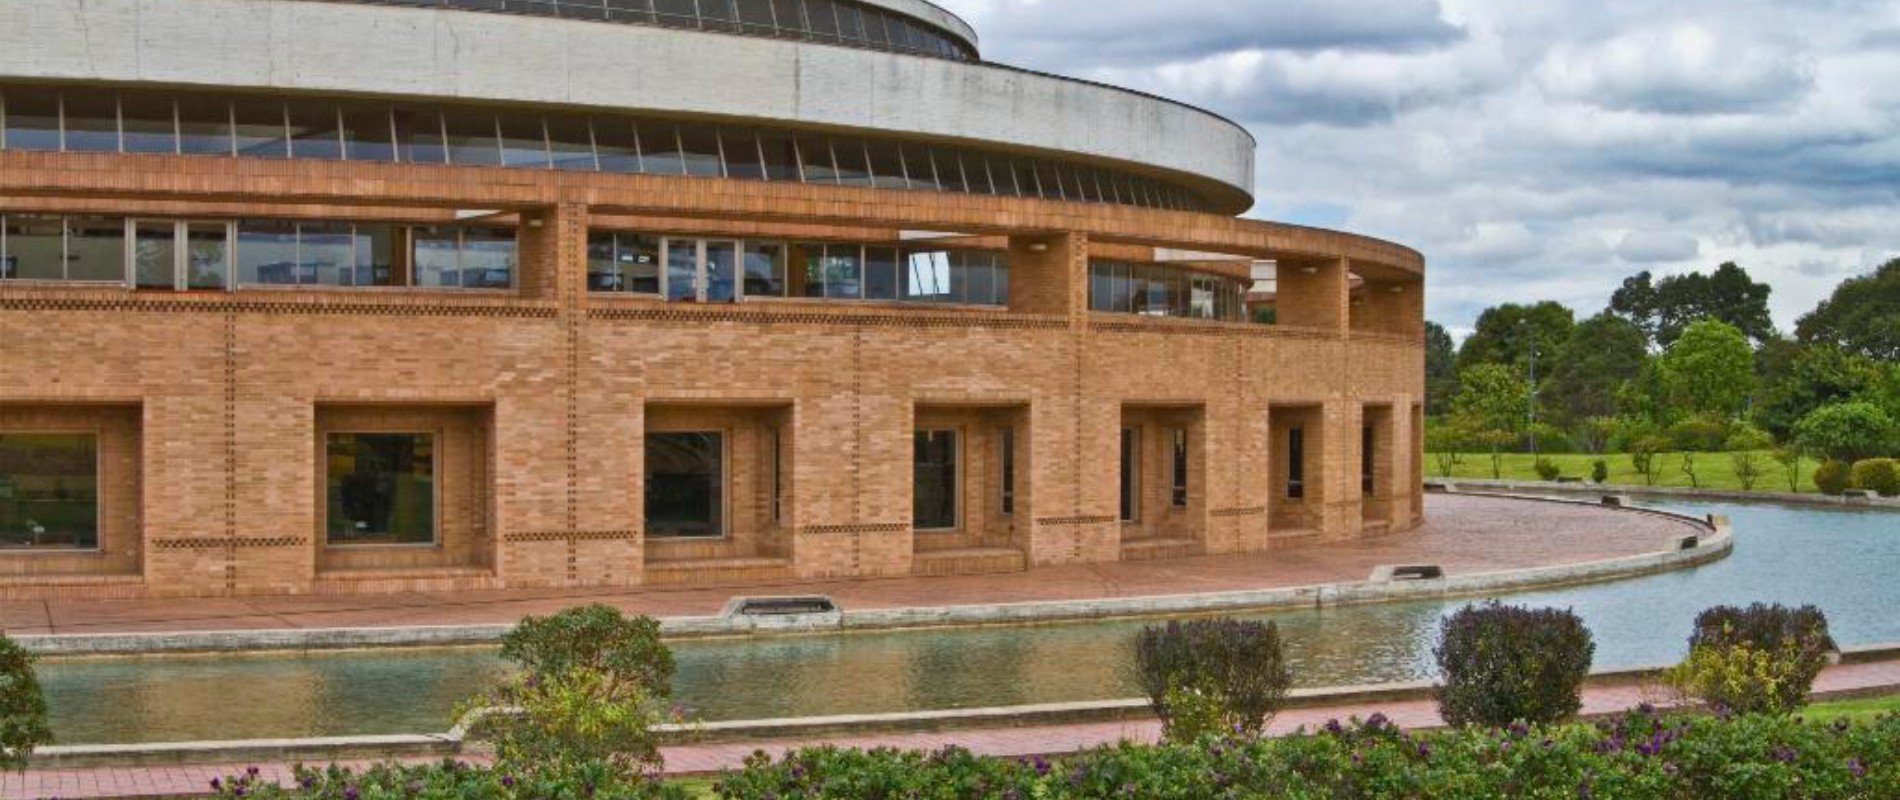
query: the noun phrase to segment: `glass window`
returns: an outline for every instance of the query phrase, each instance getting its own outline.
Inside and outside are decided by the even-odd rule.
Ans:
[[[377,224],[359,224],[354,226],[354,272],[349,285],[360,286],[388,286],[396,284],[395,261],[397,252],[398,228],[392,224],[381,223]]]
[[[783,243],[771,242],[749,242],[745,243],[744,259],[745,279],[745,294],[749,297],[783,297],[787,294],[786,271],[786,248]]]
[[[661,123],[640,123],[637,129],[642,158],[642,168],[645,173],[668,175],[686,175],[685,161],[679,140],[679,133],[675,125]]]
[[[125,279],[125,222],[123,218],[98,216],[73,216],[66,219],[65,263],[67,280],[123,283]]]
[[[1124,427],[1121,431],[1119,488],[1119,512],[1121,520],[1125,522],[1138,522],[1139,460],[1139,429]]]
[[[1361,470],[1362,492],[1368,496],[1375,494],[1376,484],[1375,478],[1376,470],[1375,456],[1376,452],[1376,430],[1374,426],[1367,425],[1362,427],[1361,454]]]
[[[873,142],[867,146],[873,175],[872,185],[879,188],[900,189],[909,189],[909,183],[907,179],[901,154],[895,144]]]
[[[792,38],[801,38],[808,32],[801,0],[772,0],[776,20],[781,36]]]
[[[805,282],[804,297],[821,298],[825,296],[824,284],[825,278],[825,245],[808,243],[799,245],[798,249],[804,259]]]
[[[727,129],[721,132],[724,159],[727,177],[735,179],[762,180],[766,178],[765,170],[759,152],[757,139],[752,132]]]
[[[963,302],[982,305],[996,305],[996,285],[992,256],[988,253],[965,251],[958,254],[963,259],[966,291],[962,298]]]
[[[463,110],[450,110],[443,113],[449,163],[460,165],[494,166],[501,164],[501,156],[496,117],[491,113]]]
[[[532,114],[505,114],[500,117],[502,160],[503,165],[513,167],[549,168],[550,164],[548,144],[541,117]]]
[[[1293,427],[1288,432],[1288,455],[1286,496],[1291,499],[1300,499],[1304,497],[1304,477],[1305,469],[1304,432],[1302,427]]]
[[[230,275],[230,253],[229,226],[222,222],[193,222],[186,225],[186,284],[188,289],[223,289],[228,287]]]
[[[738,30],[737,16],[731,0],[698,0],[698,9],[702,29],[726,32],[734,32]]]
[[[905,300],[928,302],[942,302],[950,299],[951,279],[950,253],[936,249],[934,251],[911,251],[906,254],[906,269],[904,295]]]
[[[240,284],[292,285],[314,282],[314,275],[304,277],[305,265],[299,261],[297,253],[297,227],[294,222],[279,220],[240,220],[237,225],[237,255]]]
[[[627,119],[605,117],[594,119],[592,126],[600,170],[605,172],[626,173],[639,173],[644,171],[641,156],[640,144],[633,122]]]
[[[797,139],[796,144],[803,172],[803,181],[824,184],[834,184],[839,182],[840,177],[834,163],[833,153],[829,141],[825,138],[814,136],[802,136]]]
[[[330,433],[326,441],[327,503],[326,525],[328,545],[423,545],[435,543],[435,445],[433,433]]]
[[[773,8],[771,0],[736,0],[739,19],[746,33],[754,35],[774,35],[776,31]]]
[[[465,229],[460,261],[463,288],[504,289],[512,288],[516,256],[516,239],[514,231],[508,229],[473,227]]]
[[[660,291],[660,258],[661,242],[657,237],[622,234],[618,238],[617,257],[621,266],[621,273],[631,292],[657,295]]]
[[[862,142],[850,140],[833,140],[832,147],[839,182],[846,186],[869,187],[874,185],[866,159],[866,151]]]
[[[592,171],[598,169],[588,118],[569,115],[552,115],[546,121],[551,151],[552,167],[563,170]]]
[[[4,147],[15,150],[58,151],[61,146],[60,98],[57,90],[18,86],[6,88],[3,98],[5,115]]]
[[[1183,429],[1173,429],[1169,431],[1170,439],[1171,461],[1171,503],[1174,507],[1183,508],[1187,506],[1189,498],[1188,485],[1188,438],[1187,431]]]
[[[873,246],[865,248],[865,274],[864,278],[865,298],[875,300],[897,300],[899,295],[898,271],[899,251],[893,247],[879,247]]]
[[[862,260],[861,248],[854,245],[830,245],[825,248],[824,276],[825,297],[835,299],[863,299]]]
[[[124,151],[130,153],[174,154],[179,150],[175,114],[172,98],[167,95],[139,93],[128,93],[120,96]]]
[[[1068,190],[1064,186],[1060,175],[1055,164],[1044,160],[1039,160],[1034,163],[1037,184],[1044,199],[1068,199]]]
[[[806,16],[812,36],[817,41],[838,41],[838,28],[833,0],[805,0]]]
[[[354,286],[356,242],[352,226],[345,222],[305,222],[299,224],[298,260],[301,272],[310,276],[308,283],[324,286]]]
[[[138,221],[134,227],[134,274],[137,288],[148,289],[173,289],[177,287],[177,264],[178,256],[176,223],[168,221]]]
[[[354,161],[394,162],[397,158],[390,105],[379,103],[344,103],[340,110],[347,158]]]
[[[694,0],[653,0],[654,9],[657,14],[657,22],[662,26],[693,29],[699,28],[698,13]]]
[[[0,432],[0,549],[55,548],[89,550],[99,546],[98,470],[99,462],[97,437],[91,434]]]
[[[1014,514],[1016,480],[1015,469],[1015,432],[1013,428],[1006,427],[999,430],[998,445],[1000,456],[999,483],[1001,488],[1000,513],[1006,516]]]
[[[64,237],[64,220],[59,216],[17,215],[0,217],[0,280],[65,280]]]
[[[417,227],[411,229],[413,255],[414,285],[426,287],[457,287],[462,285],[459,257],[460,238],[458,229],[450,227]]]
[[[289,156],[285,105],[281,101],[252,98],[240,98],[234,102],[235,136],[236,155],[266,158],[285,158]]]
[[[646,535],[653,538],[710,538],[723,536],[723,504],[724,484],[723,459],[724,435],[720,432],[647,433],[645,444],[645,479]]]
[[[116,94],[110,91],[69,89],[63,93],[64,131],[64,149],[73,152],[118,152],[120,148],[118,111]]]
[[[180,153],[229,156],[233,154],[231,123],[231,105],[228,98],[215,96],[182,95],[177,98]]]
[[[1014,194],[1013,189],[1005,193],[997,182],[989,159],[980,154],[958,151],[958,158],[971,192],[988,195],[1005,194]],[[1007,174],[1003,177],[1007,179]]]
[[[889,35],[887,31],[887,14],[876,8],[866,6],[860,8],[866,41],[877,47],[888,47],[890,43]]]
[[[1112,268],[1109,263],[1097,261],[1090,264],[1089,273],[1089,308],[1094,311],[1109,311],[1114,310],[1112,298]]]
[[[865,34],[858,7],[848,2],[837,2],[834,6],[839,26],[840,37],[845,40],[856,43],[862,43],[865,38]]]
[[[954,150],[933,147],[929,149],[928,155],[937,184],[937,188],[948,191],[963,192],[971,191],[968,182]]]
[[[693,239],[669,239],[666,243],[666,258],[665,290],[666,298],[670,301],[698,300],[698,288],[699,242]]]
[[[736,241],[713,240],[704,242],[703,279],[706,302],[719,303],[730,303],[736,298],[738,288],[740,247]]]
[[[587,246],[588,290],[595,292],[618,292],[625,291],[625,282],[620,273],[617,257],[617,242],[615,233],[589,233]]]
[[[345,157],[338,109],[334,104],[314,101],[299,100],[289,104],[288,108],[292,155],[300,159],[339,160]]]
[[[688,125],[679,127],[680,156],[687,175],[707,177],[723,177],[725,173],[722,162],[721,147],[717,129],[707,126]]]
[[[769,181],[796,182],[801,179],[799,169],[797,148],[794,140],[790,135],[763,131],[759,136],[765,175]]]
[[[396,107],[393,112],[395,131],[403,162],[412,163],[441,164],[447,162],[447,152],[443,141],[442,122],[439,111],[430,107]]]
[[[653,19],[650,0],[605,0],[606,19],[618,21],[627,21],[643,23],[651,23]]]
[[[914,433],[914,530],[952,530],[958,527],[959,486],[958,451],[958,432],[953,430],[921,430]]]

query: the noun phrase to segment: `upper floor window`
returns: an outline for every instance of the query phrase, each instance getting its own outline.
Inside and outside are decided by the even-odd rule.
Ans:
[[[1095,260],[1090,263],[1089,293],[1091,310],[1142,315],[1233,321],[1244,320],[1246,283],[1236,279],[1156,264]]]

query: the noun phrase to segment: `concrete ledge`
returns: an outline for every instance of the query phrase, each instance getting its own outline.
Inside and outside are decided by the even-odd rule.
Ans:
[[[1740,491],[1612,484],[1565,484],[1534,481],[1519,481],[1459,478],[1455,479],[1426,479],[1427,491],[1474,494],[1490,494],[1498,491],[1513,492],[1541,492],[1592,495],[1632,495],[1674,499],[1749,502],[1766,502],[1814,506],[1858,508],[1863,507],[1900,509],[1900,498],[1882,498],[1840,497],[1817,494],[1758,491],[1748,492]]]
[[[722,616],[661,619],[662,632],[670,638],[796,635],[827,632],[985,626],[1324,607],[1467,596],[1611,581],[1688,568],[1719,560],[1733,551],[1733,539],[1726,523],[1652,509],[1621,509],[1617,512],[1657,516],[1679,521],[1698,538],[1696,546],[1604,560],[1512,570],[1448,575],[1437,579],[1390,582],[1372,580],[1195,594],[953,606],[847,610],[821,621],[780,629]],[[373,648],[484,645],[498,641],[509,625],[382,628],[249,630],[137,634],[69,634],[20,636],[15,639],[31,651],[46,656],[90,656],[257,651],[311,651]],[[1526,502],[1595,505],[1591,503],[1530,496],[1505,495]]]

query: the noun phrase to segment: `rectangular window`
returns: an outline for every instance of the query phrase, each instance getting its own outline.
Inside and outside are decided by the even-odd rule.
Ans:
[[[500,289],[511,288],[516,254],[516,245],[513,231],[502,229],[442,227],[436,226],[411,228],[414,277],[413,286]]]
[[[917,302],[947,302],[951,295],[951,272],[950,253],[942,250],[912,251],[906,253],[906,266],[904,300]]]
[[[639,173],[644,171],[639,142],[634,123],[627,119],[614,117],[603,117],[593,120],[592,126],[599,167],[602,172],[625,173]]]
[[[536,114],[503,114],[499,119],[501,138],[501,159],[504,166],[546,169],[551,166],[547,137],[541,118]]]
[[[1000,504],[1000,513],[1006,516],[1013,515],[1015,511],[1016,483],[1015,429],[1006,427],[999,430],[998,445],[1000,452],[1000,462],[999,475],[1001,491]]]
[[[294,222],[279,220],[243,220],[238,223],[238,245],[237,252],[240,284],[291,285],[315,283],[314,269],[308,269],[298,258],[297,226]]]
[[[1362,492],[1369,497],[1375,493],[1376,428],[1370,425],[1362,427],[1361,456]]]
[[[176,289],[178,285],[177,274],[178,270],[177,223],[170,221],[138,221],[134,228],[134,274],[136,287],[143,289]]]
[[[89,216],[72,216],[66,218],[66,232],[65,250],[66,280],[79,281],[124,283],[126,269],[126,248],[125,219],[117,217]]]
[[[777,242],[755,242],[747,241],[744,250],[744,292],[747,297],[784,297],[787,293],[786,267],[787,261],[785,244]]]
[[[680,156],[687,175],[705,177],[725,177],[719,131],[711,126],[688,125],[680,127]]]
[[[1125,522],[1138,522],[1139,505],[1138,501],[1139,481],[1139,429],[1124,427],[1121,432],[1120,451],[1120,474],[1119,478],[1120,506],[1119,511],[1120,519]]]
[[[7,150],[58,151],[61,147],[60,97],[56,90],[37,87],[14,86],[6,89],[3,97],[5,118],[4,137],[0,142]]]
[[[780,36],[791,38],[803,38],[807,31],[801,0],[771,0]]]
[[[179,152],[186,154],[230,156],[234,153],[231,122],[231,101],[226,97],[202,95],[181,95],[177,100],[179,124]]]
[[[832,143],[832,150],[835,161],[839,183],[846,186],[863,187],[870,187],[874,185],[866,159],[866,150],[863,142],[851,140],[837,140]]]
[[[877,300],[897,300],[899,295],[898,271],[899,251],[893,247],[866,247],[864,286],[866,299]]]
[[[1170,434],[1171,460],[1171,504],[1177,508],[1186,508],[1189,500],[1189,474],[1188,432],[1183,429],[1171,429]]]
[[[292,156],[299,159],[340,160],[345,156],[338,108],[333,104],[315,101],[299,100],[289,104],[288,108]]]
[[[929,149],[920,145],[905,145],[900,148],[905,172],[909,179],[910,188],[922,190],[941,191],[943,187],[931,158]]]
[[[439,111],[432,107],[397,107],[393,112],[394,128],[402,160],[407,163],[442,164],[447,162],[447,153],[443,138],[442,120]]]
[[[333,222],[305,222],[299,224],[298,262],[312,284],[322,286],[354,286],[356,245],[353,228],[349,223]]]
[[[955,530],[958,526],[958,433],[953,430],[919,430],[914,433],[914,530]]]
[[[654,0],[654,6],[660,25],[679,28],[696,29],[698,25],[698,13],[694,0]]]
[[[0,280],[30,280],[61,281],[66,280],[64,249],[64,219],[57,216],[25,215],[13,214],[0,219]]]
[[[0,432],[0,550],[23,549],[98,549],[99,543],[98,441],[93,434],[69,433],[20,433]]]
[[[379,162],[392,162],[398,160],[390,105],[364,101],[363,103],[346,103],[341,107],[342,129],[346,158],[356,161]]]
[[[229,287],[231,272],[231,255],[230,226],[222,222],[194,222],[185,224],[185,249],[186,289],[225,289]]]
[[[823,271],[824,296],[833,299],[863,299],[862,260],[862,249],[854,245],[830,245],[825,248]]]
[[[653,538],[713,538],[723,536],[724,452],[724,434],[720,432],[671,432],[647,434],[645,464],[646,535]]]
[[[766,175],[758,147],[758,141],[753,131],[726,129],[721,131],[722,149],[727,176],[734,179],[757,180],[766,180]]]
[[[753,35],[774,35],[777,31],[771,0],[736,0],[739,19],[746,33]]]
[[[236,156],[286,159],[290,155],[285,105],[279,101],[249,98],[240,98],[234,102],[234,129]]]
[[[354,226],[354,272],[350,285],[361,286],[395,286],[398,278],[395,267],[400,232],[394,224],[359,224]]]
[[[596,171],[598,167],[588,118],[570,115],[553,115],[546,120],[551,151],[551,164],[556,169],[578,171]]]
[[[698,9],[702,29],[715,31],[734,32],[738,30],[737,18],[731,0],[698,0]]]
[[[1287,477],[1286,496],[1290,499],[1300,499],[1304,497],[1305,453],[1303,427],[1293,427],[1288,432],[1287,455]]]
[[[659,290],[659,267],[660,239],[632,233],[594,233],[589,237],[589,287],[591,291],[657,294]]]
[[[332,546],[390,545],[429,545],[436,541],[435,436],[428,433],[330,433],[326,440],[327,511],[326,518],[327,543]]]
[[[835,165],[833,153],[829,141],[823,138],[811,136],[801,136],[795,141],[800,160],[803,180],[807,182],[825,184],[837,184],[841,179]]]
[[[801,180],[796,142],[791,136],[782,133],[762,132],[759,136],[764,172],[767,180],[777,182],[797,182]]]
[[[120,152],[119,120],[116,95],[108,91],[91,91],[76,90],[63,92],[64,134],[64,149],[69,152]]]
[[[641,151],[643,171],[650,174],[677,175],[687,174],[677,127],[669,124],[653,123],[641,123],[637,130]]]
[[[899,149],[895,144],[875,142],[866,146],[873,176],[870,184],[877,188],[896,189],[909,189],[909,185]]]
[[[124,152],[132,153],[175,154],[178,150],[177,128],[172,98],[166,95],[130,93],[121,96],[121,112]]]
[[[496,116],[490,113],[462,110],[447,110],[443,115],[446,146],[449,162],[456,165],[494,166],[502,164],[501,151]]]
[[[816,40],[824,42],[834,42],[838,40],[838,28],[833,0],[805,0],[806,14],[812,37]]]

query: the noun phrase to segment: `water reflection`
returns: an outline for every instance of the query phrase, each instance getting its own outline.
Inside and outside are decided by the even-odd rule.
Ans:
[[[708,720],[887,712],[1105,699],[1137,694],[1127,669],[1131,636],[1145,623],[1123,621],[999,629],[906,632],[678,643],[677,698]],[[67,744],[440,731],[456,703],[489,685],[505,668],[491,650],[437,650],[274,657],[225,656],[49,663],[42,668],[57,735]],[[1677,660],[1695,613],[1709,605],[1759,600],[1818,604],[1828,613],[1838,640],[1847,645],[1900,641],[1900,624],[1885,577],[1900,567],[1899,516],[1875,512],[1748,505],[1672,505],[1693,513],[1729,513],[1737,523],[1736,555],[1700,569],[1618,583],[1518,594],[1511,602],[1575,607],[1597,636],[1599,667],[1633,666]],[[1463,600],[1298,611],[1259,616],[1281,624],[1298,685],[1319,686],[1430,678],[1429,649],[1438,620]]]

